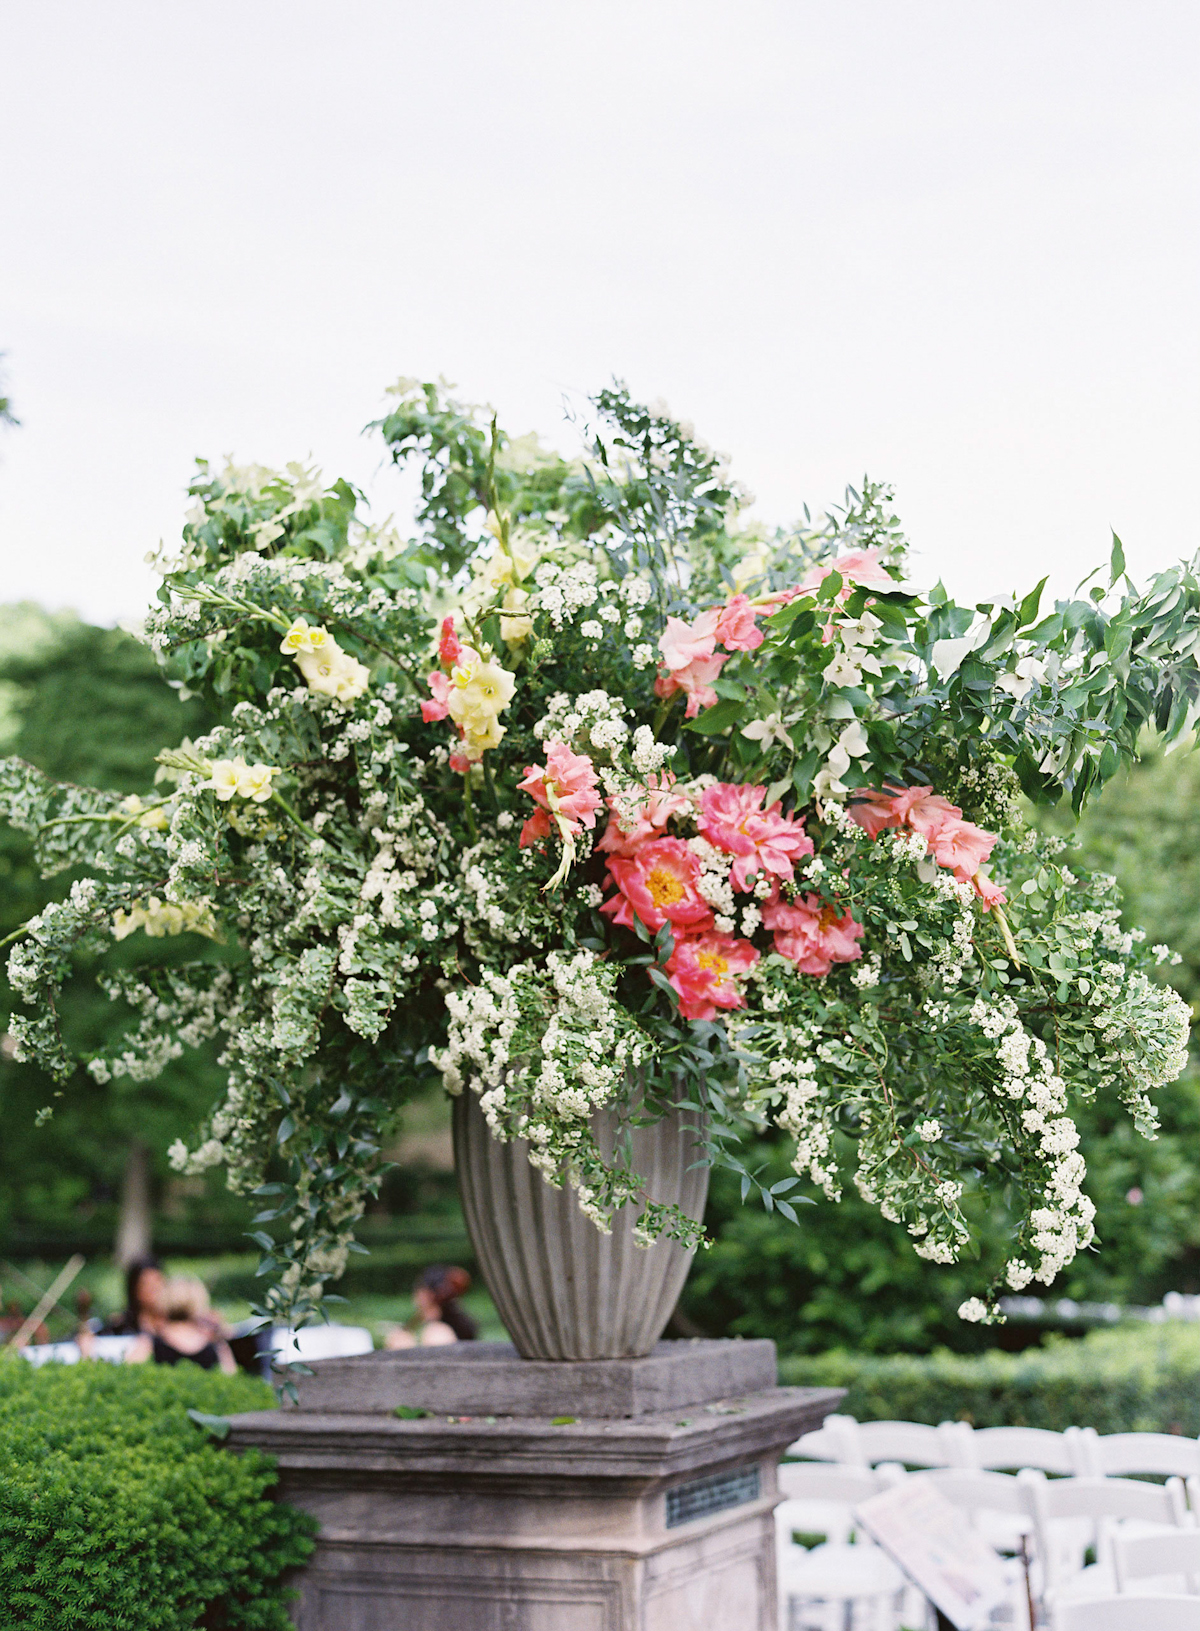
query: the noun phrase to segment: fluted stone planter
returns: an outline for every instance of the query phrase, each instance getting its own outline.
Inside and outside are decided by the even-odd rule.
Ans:
[[[526,1359],[557,1360],[611,1359],[647,1355],[663,1333],[683,1286],[694,1254],[674,1241],[660,1240],[646,1250],[633,1242],[633,1209],[625,1207],[606,1236],[581,1214],[571,1188],[554,1189],[529,1162],[525,1141],[500,1142],[492,1136],[475,1094],[464,1090],[454,1104],[455,1159],[466,1224],[486,1286],[518,1352]],[[645,1179],[648,1195],[659,1203],[675,1203],[696,1220],[702,1216],[710,1176],[707,1166],[692,1166],[704,1155],[694,1116],[682,1111],[633,1132],[632,1166]],[[591,1122],[603,1150],[611,1151],[617,1124],[615,1112],[601,1111]]]

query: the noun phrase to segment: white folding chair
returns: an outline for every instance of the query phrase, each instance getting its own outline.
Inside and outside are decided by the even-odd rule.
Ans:
[[[1183,1596],[1125,1596],[1102,1599],[1082,1600],[1061,1604],[1052,1622],[1054,1631],[1200,1631],[1200,1598]]]
[[[282,1328],[274,1328],[271,1332],[271,1348],[283,1362],[305,1362],[337,1357],[350,1357],[373,1352],[374,1344],[370,1331],[365,1328],[330,1323],[303,1327],[295,1332]]]
[[[1141,1593],[1152,1590],[1170,1593],[1200,1594],[1200,1529],[1190,1528],[1153,1534],[1124,1534],[1118,1531],[1112,1538],[1112,1559],[1116,1585],[1119,1592],[1128,1593],[1132,1580],[1139,1583],[1133,1588]],[[1147,1577],[1154,1577],[1156,1586],[1147,1585]]]
[[[1116,1522],[1181,1529],[1189,1525],[1182,1480],[1172,1477],[1164,1486],[1123,1478],[1072,1477],[1050,1480],[1038,1471],[1027,1469],[1018,1474],[1032,1520],[1045,1600],[1057,1606],[1066,1598],[1115,1590],[1111,1553],[1111,1539]],[[1054,1528],[1084,1518],[1096,1525],[1097,1564],[1081,1569],[1074,1535],[1066,1547]]]
[[[1030,1468],[1058,1474],[1079,1475],[1091,1470],[1085,1459],[1082,1445],[1083,1431],[1072,1426],[1061,1432],[1034,1428],[1005,1426],[972,1430],[965,1424],[958,1424],[966,1430],[959,1439],[966,1457],[960,1464],[986,1470]]]
[[[784,1631],[824,1631],[849,1624],[887,1631],[895,1624],[895,1610],[905,1588],[904,1576],[885,1554],[866,1537],[851,1544],[852,1507],[878,1493],[888,1481],[889,1474],[840,1465],[791,1462],[779,1466],[779,1486],[785,1498],[775,1510],[777,1571],[780,1597],[780,1624]],[[827,1537],[809,1550],[791,1541],[795,1530]]]
[[[858,1423],[854,1417],[834,1413],[826,1417],[821,1428],[804,1435],[787,1448],[786,1455],[821,1461],[836,1462],[851,1466],[862,1466],[866,1464],[859,1452],[857,1435]]]
[[[1086,1460],[1085,1472],[1094,1476],[1106,1476],[1139,1474],[1188,1478],[1200,1476],[1200,1441],[1178,1435],[1155,1433],[1129,1433],[1098,1435],[1093,1428],[1081,1429],[1080,1437]]]
[[[912,1467],[946,1467],[955,1465],[960,1452],[957,1447],[957,1423],[944,1422],[937,1426],[903,1421],[877,1421],[856,1424],[859,1450],[868,1465],[876,1466],[882,1463],[898,1463]]]
[[[945,1421],[938,1426],[904,1421],[859,1422],[852,1416],[835,1414],[827,1417],[819,1432],[806,1435],[789,1447],[788,1454],[823,1460],[835,1460],[847,1466],[865,1467],[894,1462],[914,1467],[943,1467],[961,1464],[962,1451],[958,1444],[958,1432],[965,1424]]]

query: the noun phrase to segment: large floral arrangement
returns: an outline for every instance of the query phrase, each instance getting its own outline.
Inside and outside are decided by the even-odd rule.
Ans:
[[[410,535],[363,522],[361,495],[304,469],[200,468],[178,555],[159,560],[163,586],[144,633],[175,684],[209,699],[225,722],[202,739],[163,749],[159,796],[142,801],[59,784],[10,759],[0,782],[7,818],[35,836],[46,873],[84,867],[67,895],[18,931],[8,975],[28,1007],[13,1023],[18,1048],[66,1086],[81,1055],[58,1023],[55,996],[76,955],[140,933],[145,966],[99,976],[132,1019],[115,1051],[81,1058],[94,1079],[151,1077],[186,1047],[219,1035],[229,1088],[192,1147],[171,1152],[180,1171],[225,1164],[231,1187],[262,1195],[267,1308],[278,1317],[312,1318],[379,1175],[381,1143],[414,1081],[436,1070],[450,1093],[476,1093],[496,1137],[527,1139],[531,1160],[604,1230],[618,1207],[635,1207],[640,1238],[698,1239],[698,1224],[647,1197],[626,1156],[603,1157],[588,1123],[601,1105],[633,1118],[701,1112],[711,1155],[792,1222],[812,1187],[835,1199],[850,1182],[938,1264],[971,1250],[965,1192],[1004,1194],[1017,1221],[1004,1279],[963,1306],[965,1318],[993,1318],[997,1291],[1050,1280],[1094,1234],[1072,1103],[1115,1094],[1147,1137],[1154,1135],[1153,1089],[1183,1068],[1189,1011],[1154,972],[1171,954],[1122,926],[1113,879],[1084,873],[1063,841],[1040,836],[1022,820],[1023,800],[1082,802],[1130,757],[1146,725],[1183,741],[1200,716],[1200,585],[1182,566],[1136,592],[1115,543],[1108,587],[1041,611],[1040,590],[967,608],[911,584],[888,490],[866,484],[837,515],[770,532],[745,518],[745,495],[691,428],[613,388],[598,396],[584,455],[567,462],[427,384],[403,381],[378,429],[396,461],[420,472]],[[795,1178],[763,1190],[739,1153],[739,1139],[774,1122],[795,1140]],[[163,967],[154,941],[190,935],[194,958]],[[277,1151],[291,1177],[263,1182]]]

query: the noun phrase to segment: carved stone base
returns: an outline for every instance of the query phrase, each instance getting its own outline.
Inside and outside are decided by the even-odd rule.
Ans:
[[[257,1445],[278,1458],[283,1497],[319,1517],[318,1551],[296,1581],[302,1594],[295,1614],[300,1631],[720,1631],[774,1631],[776,1621],[773,1519],[777,1462],[786,1445],[821,1422],[842,1396],[837,1391],[765,1387],[733,1397],[713,1397],[713,1386],[761,1369],[761,1354],[731,1354],[723,1366],[714,1350],[741,1344],[660,1344],[653,1357],[669,1371],[671,1407],[620,1416],[610,1413],[556,1423],[544,1415],[481,1415],[475,1386],[469,1413],[440,1408],[426,1419],[398,1419],[385,1409],[345,1411],[348,1365],[378,1371],[372,1357],[317,1363],[302,1388],[301,1407],[236,1416],[229,1439],[234,1448]],[[496,1399],[529,1397],[525,1360],[492,1354],[487,1366],[514,1367],[513,1377],[496,1376]],[[327,1386],[333,1411],[321,1403],[323,1366],[330,1365]],[[632,1382],[623,1392],[636,1412],[640,1388]],[[696,1379],[690,1390],[679,1378],[690,1370]],[[429,1351],[417,1362],[428,1379]],[[371,1385],[359,1397],[380,1396]]]

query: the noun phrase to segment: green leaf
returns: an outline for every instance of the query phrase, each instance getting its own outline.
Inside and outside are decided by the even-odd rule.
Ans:
[[[563,1415],[551,1419],[550,1425],[557,1426],[569,1425],[577,1423],[578,1418],[570,1415]]]
[[[230,1422],[227,1418],[206,1413],[193,1408],[188,1408],[186,1412],[187,1417],[197,1426],[219,1440],[223,1440],[228,1436],[230,1429]]]
[[[1126,562],[1122,542],[1114,530],[1112,534],[1112,550],[1110,560],[1110,573],[1109,588],[1113,586],[1119,578],[1125,574],[1126,568]]]
[[[429,1419],[433,1413],[423,1408],[401,1404],[395,1407],[392,1412],[393,1416],[402,1420],[416,1420]]]
[[[743,701],[726,697],[702,712],[696,719],[686,723],[685,728],[699,734],[716,734],[729,728],[743,715],[745,705]]]

